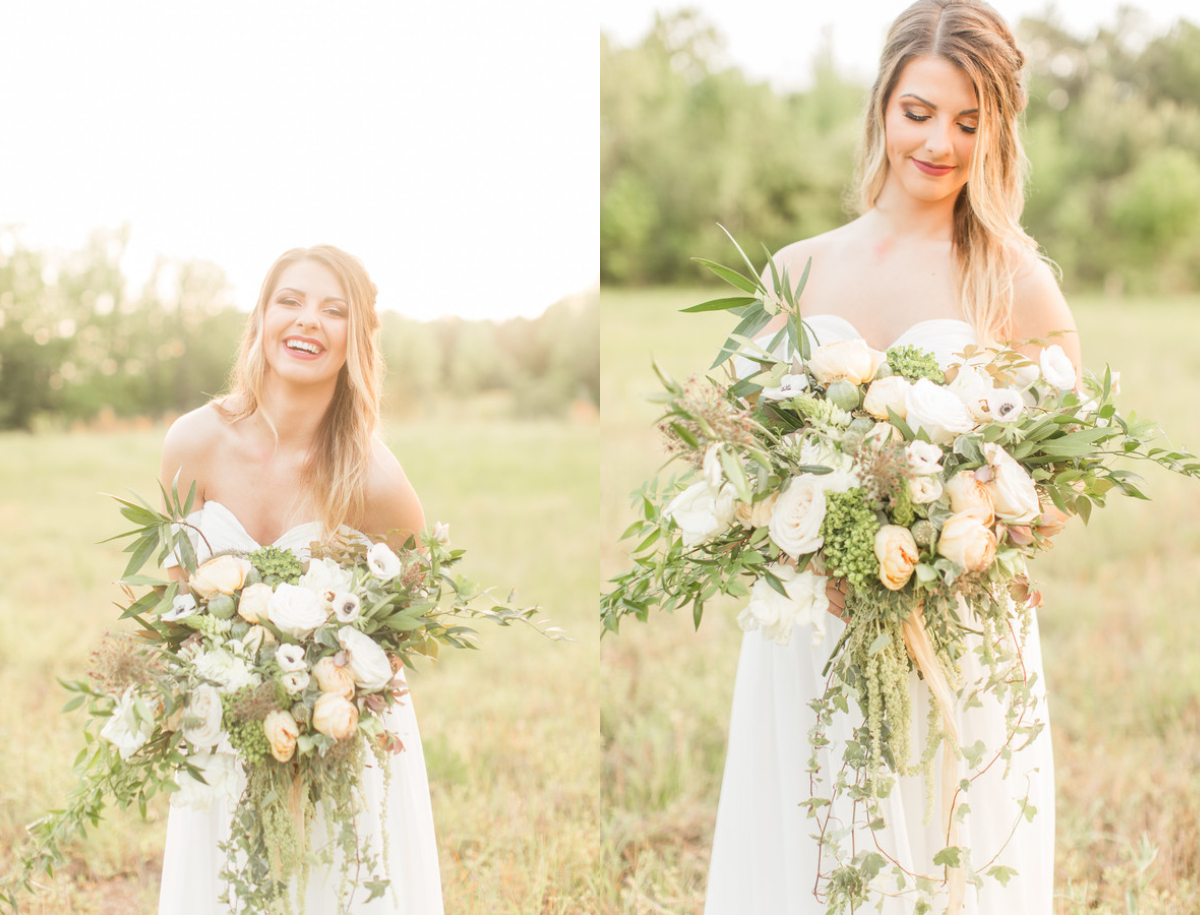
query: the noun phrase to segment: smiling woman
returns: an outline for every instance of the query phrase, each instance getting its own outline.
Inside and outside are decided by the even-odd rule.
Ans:
[[[359,260],[330,245],[286,251],[269,270],[248,323],[228,394],[181,418],[170,429],[163,447],[162,481],[168,489],[177,478],[181,491],[195,485],[197,510],[188,520],[203,533],[208,551],[247,550],[270,544],[305,553],[312,541],[337,542],[360,532],[387,534],[395,545],[425,526],[421,504],[397,461],[376,434],[382,361],[378,352],[374,286]],[[362,809],[355,826],[373,847],[388,849],[387,868],[397,892],[353,909],[368,915],[440,915],[442,898],[426,771],[411,696],[397,706],[395,725],[406,751],[391,757],[386,777],[377,764],[363,768]],[[164,915],[215,915],[226,910],[219,902],[225,858],[221,845],[230,839],[230,809],[220,802],[204,812],[173,804],[168,827],[159,910]],[[314,873],[304,893],[304,912],[314,915],[340,913],[338,864],[325,873]],[[318,815],[316,833],[325,829]]]

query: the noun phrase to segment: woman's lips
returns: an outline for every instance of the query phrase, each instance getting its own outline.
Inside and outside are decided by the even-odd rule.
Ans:
[[[933,176],[943,176],[953,171],[955,166],[939,166],[913,158],[912,160],[915,166],[924,173]]]

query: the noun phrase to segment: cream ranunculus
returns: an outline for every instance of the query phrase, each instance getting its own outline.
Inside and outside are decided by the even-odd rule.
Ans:
[[[944,524],[937,545],[937,552],[970,572],[979,571],[988,567],[995,558],[997,543],[995,532],[985,523],[986,517],[982,511],[967,511],[951,515]]]
[[[788,596],[780,595],[764,578],[756,581],[751,591],[750,601],[737,618],[738,625],[745,631],[762,630],[765,637],[770,638],[780,645],[788,645],[795,626],[809,624],[813,626],[812,643],[817,646],[823,640],[825,633],[825,619],[829,606],[826,590],[827,578],[807,570],[800,572],[790,565],[771,566],[771,570],[782,582]]]
[[[245,579],[252,567],[248,561],[242,558],[227,554],[210,559],[202,564],[192,575],[189,581],[191,588],[203,598],[207,599],[218,593],[230,595],[243,586]]]
[[[972,511],[984,512],[984,523],[989,527],[993,522],[994,509],[991,497],[986,486],[977,479],[974,472],[964,470],[957,473],[947,481],[945,488],[950,500],[951,512],[958,513]]]
[[[271,749],[272,756],[279,762],[287,762],[293,757],[299,732],[298,726],[294,718],[288,711],[274,710],[267,715],[263,722],[264,731]]]
[[[382,581],[389,581],[395,578],[400,572],[402,568],[401,560],[390,548],[386,543],[380,542],[370,547],[366,555],[368,566],[375,577]]]
[[[394,672],[384,650],[372,639],[362,632],[350,626],[343,626],[338,631],[338,642],[348,655],[346,667],[357,685],[364,690],[371,691],[381,689],[392,681]]]
[[[258,623],[267,618],[268,604],[274,592],[269,585],[260,582],[247,586],[242,592],[238,600],[237,613],[246,621],[252,624]]]
[[[297,585],[308,589],[320,595],[328,591],[337,592],[342,592],[350,590],[352,583],[352,573],[331,559],[323,558],[311,560],[305,573],[298,580]]]
[[[315,730],[335,740],[343,740],[351,736],[356,732],[359,714],[357,708],[344,697],[337,693],[327,692],[319,696],[313,709],[312,718],[312,725]]]
[[[906,421],[914,430],[923,429],[934,443],[948,443],[960,434],[971,431],[975,426],[975,422],[962,402],[952,391],[929,380],[923,378],[914,383],[908,391],[906,401],[907,408]]]
[[[861,339],[849,339],[815,347],[807,363],[807,367],[822,385],[827,385],[834,380],[845,379],[856,385],[861,385],[872,379],[886,358],[886,354],[872,349]]]
[[[948,387],[960,400],[976,423],[988,421],[989,417],[988,397],[993,388],[991,377],[984,371],[969,363],[960,366],[954,380]]]
[[[994,506],[996,516],[1007,523],[1020,525],[1029,524],[1040,514],[1040,504],[1033,478],[997,443],[987,443],[984,447],[984,453],[992,472],[992,478],[985,483]]]
[[[876,533],[874,544],[875,555],[880,563],[879,579],[889,590],[900,590],[907,584],[919,559],[919,549],[909,528],[897,525],[882,525]]]
[[[231,804],[236,802],[239,790],[238,763],[235,755],[227,752],[202,752],[191,754],[188,758],[189,762],[201,771],[204,782],[197,780],[183,767],[176,770],[176,780],[179,790],[171,793],[171,805],[178,807],[188,807],[203,811],[211,810],[215,801],[222,799]]]
[[[792,478],[786,490],[781,493],[777,501],[768,526],[772,541],[794,560],[823,546],[821,527],[826,511],[825,489],[816,475],[803,474]]]
[[[208,750],[217,744],[221,737],[223,710],[220,694],[216,688],[208,685],[201,685],[189,693],[183,720],[183,736],[194,748]]]
[[[889,408],[903,420],[907,412],[906,400],[910,382],[902,376],[894,375],[872,381],[863,402],[863,408],[876,419],[889,420]]]
[[[1074,366],[1060,345],[1052,344],[1041,351],[1039,362],[1042,377],[1051,385],[1061,391],[1071,390],[1076,384],[1076,374]]]
[[[337,665],[332,657],[326,657],[319,660],[313,669],[313,675],[317,681],[319,689],[323,692],[339,694],[348,700],[354,696],[355,684],[352,674],[346,667]]]
[[[943,492],[943,485],[941,479],[936,475],[920,475],[910,480],[910,495],[914,504],[929,504],[940,498]]]
[[[328,619],[329,612],[322,597],[310,589],[284,582],[277,586],[268,604],[268,618],[279,629],[297,639],[304,639]]]
[[[906,453],[910,467],[915,475],[927,475],[940,474],[942,470],[941,461],[943,457],[943,451],[938,445],[916,439],[907,446]]]
[[[751,504],[737,501],[735,512],[736,519],[744,528],[756,528],[768,526],[778,497],[778,492],[769,494],[766,498]]]
[[[129,686],[118,701],[110,719],[101,730],[100,736],[114,745],[117,749],[122,760],[127,760],[142,747],[153,733],[154,725],[146,707],[138,708],[139,699],[134,686]]]
[[[711,540],[730,526],[735,516],[734,495],[733,489],[727,484],[715,490],[706,480],[693,484],[673,499],[664,512],[664,517],[675,522],[682,532],[684,545],[688,547],[698,546]]]

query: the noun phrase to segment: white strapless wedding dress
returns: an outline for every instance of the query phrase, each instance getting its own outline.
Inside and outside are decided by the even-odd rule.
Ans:
[[[705,915],[823,915],[826,907],[814,897],[818,860],[815,824],[799,804],[811,795],[806,768],[810,753],[807,736],[815,717],[808,704],[824,692],[823,668],[845,627],[831,616],[824,640],[814,649],[806,631],[796,632],[788,646],[780,647],[757,631],[744,634],[734,688],[727,757],[716,823],[706,901]],[[1031,744],[1016,752],[1007,779],[1002,760],[976,779],[965,799],[970,811],[961,825],[960,844],[970,848],[977,868],[992,859],[1017,871],[1006,887],[989,878],[981,895],[968,885],[962,915],[1051,915],[1055,820],[1052,752],[1039,638],[1036,619],[1022,650],[1029,677],[1036,677],[1036,717],[1048,726]],[[887,827],[875,834],[882,848],[910,872],[940,876],[931,859],[944,845],[937,805],[927,825],[924,778],[903,777],[883,804]],[[977,340],[968,323],[952,319],[937,319],[916,324],[891,346],[912,345],[935,354],[942,365]],[[1003,744],[1004,712],[995,702],[956,713],[963,747],[982,739],[991,752]],[[821,344],[862,336],[846,320],[829,314],[805,319]],[[914,749],[924,745],[928,689],[914,672],[910,683],[914,696]],[[886,915],[911,915],[913,902],[888,897],[881,911]],[[982,668],[973,652],[961,661],[966,682],[977,680]],[[850,734],[849,716],[837,716],[831,738],[840,746]],[[1024,796],[1037,811],[1031,823],[1022,819],[1019,802]],[[873,846],[869,830],[858,835],[858,850]],[[940,779],[940,755],[934,778]]]
[[[390,780],[385,797],[384,776],[373,754],[367,753],[362,788],[366,804],[358,823],[376,853],[383,851],[380,817],[385,816],[391,889],[381,898],[365,904],[366,890],[357,890],[349,910],[339,909],[340,874],[314,867],[299,915],[336,915],[344,910],[359,915],[442,915],[443,909],[437,852],[425,764],[411,694],[390,712],[389,727],[401,737],[406,750],[390,757]],[[229,909],[217,901],[224,888],[219,876],[225,860],[217,845],[228,838],[231,808],[223,802],[206,811],[170,806],[158,915],[229,915]],[[211,499],[189,517],[190,522],[200,528],[214,552],[258,549],[258,545],[231,511]],[[305,556],[311,542],[319,538],[319,525],[312,521],[289,530],[273,544]],[[319,845],[325,833],[319,811],[313,841]],[[196,549],[201,562],[208,555],[201,540]]]

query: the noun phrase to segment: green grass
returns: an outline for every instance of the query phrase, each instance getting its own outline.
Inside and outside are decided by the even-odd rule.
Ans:
[[[1062,535],[1056,548],[1034,565],[1046,599],[1040,618],[1050,700],[1058,787],[1056,877],[1058,913],[1181,915],[1200,911],[1200,589],[1195,573],[1200,545],[1200,484],[1153,470],[1146,474],[1151,503],[1123,499]],[[613,875],[604,895],[605,911],[701,913],[706,871],[727,737],[727,723],[740,634],[727,607],[711,606],[698,633],[684,614],[625,624],[619,637],[602,640],[603,805],[610,820],[603,868]],[[650,355],[680,380],[708,365],[731,322],[723,315],[679,315],[678,308],[713,297],[711,290],[606,291],[602,296],[602,573],[605,578],[625,568],[624,552],[614,541],[632,518],[626,495],[665,460],[652,428],[657,412],[642,396],[660,388],[650,368]],[[1074,301],[1087,366],[1099,368],[1107,361],[1122,372],[1121,408],[1157,419],[1171,432],[1173,445],[1200,449],[1200,353],[1200,298]],[[1158,849],[1154,861],[1139,873],[1142,838]]]
[[[449,521],[454,544],[468,551],[464,574],[544,607],[546,616],[577,640],[552,643],[527,628],[482,627],[479,652],[448,652],[409,678],[426,752],[447,912],[563,915],[596,910],[599,758],[597,748],[599,688],[595,625],[597,430],[595,426],[462,421],[447,415],[436,422],[392,425],[386,437],[422,498],[428,520]],[[77,677],[87,669],[89,651],[117,616],[110,605],[120,595],[111,582],[124,567],[119,545],[97,543],[126,524],[102,492],[124,493],[128,487],[153,497],[162,430],[113,434],[2,435],[0,444],[0,696],[0,871],[6,870],[23,824],[62,801],[80,740],[81,715],[58,713],[67,696],[53,677]],[[147,822],[117,812],[80,844],[34,913],[141,913],[155,910],[167,808],[153,803]]]

